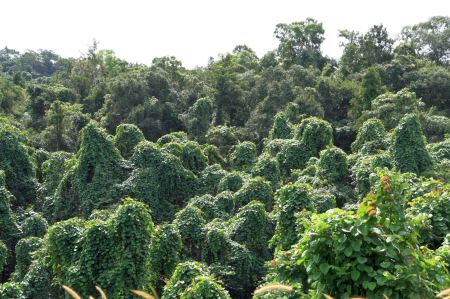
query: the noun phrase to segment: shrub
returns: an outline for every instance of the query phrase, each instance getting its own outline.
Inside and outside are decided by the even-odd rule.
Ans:
[[[431,227],[431,232],[427,231],[421,235],[422,242],[426,243],[432,247],[438,247],[442,242],[447,233],[450,231],[450,186],[447,184],[439,188],[437,188],[430,192],[423,195],[423,196],[415,198],[409,203],[408,213],[412,216],[422,214],[426,215],[429,219]]]
[[[206,136],[206,143],[214,145],[219,148],[222,155],[226,155],[231,147],[239,142],[239,140],[236,134],[236,130],[234,127],[220,126],[212,127],[208,130]]]
[[[200,257],[201,251],[201,244],[203,240],[204,236],[203,227],[206,223],[205,217],[203,212],[198,208],[194,206],[188,206],[178,212],[177,212],[174,223],[180,233],[181,239],[183,243],[183,252],[184,256],[195,258]]]
[[[202,150],[204,154],[208,159],[208,164],[210,165],[219,164],[222,166],[226,165],[225,164],[225,161],[221,154],[220,153],[219,149],[215,146],[210,144],[206,144],[202,146]]]
[[[115,185],[123,180],[125,174],[121,164],[122,160],[119,152],[114,146],[111,140],[103,129],[101,129],[95,124],[91,122],[82,129],[81,138],[81,145],[74,162],[74,166],[65,174],[56,192],[55,205],[55,219],[66,219],[69,217],[80,213],[86,217],[95,209],[100,209],[117,202],[119,200],[117,191]]]
[[[207,165],[207,157],[203,153],[198,143],[191,141],[187,142],[183,144],[181,159],[184,167],[190,170],[196,174],[200,173]]]
[[[300,140],[309,153],[309,157],[316,156],[325,148],[333,142],[333,130],[330,124],[326,121],[316,117],[310,117],[301,121],[300,125],[295,128],[294,135],[294,139]]]
[[[0,241],[0,273],[2,273],[8,259],[8,249],[5,243],[1,240]]]
[[[267,260],[271,256],[266,244],[271,237],[271,227],[268,216],[262,203],[255,200],[242,207],[234,217],[229,220],[229,228],[228,228],[231,239],[246,246],[250,251],[254,253],[256,257],[263,260]]]

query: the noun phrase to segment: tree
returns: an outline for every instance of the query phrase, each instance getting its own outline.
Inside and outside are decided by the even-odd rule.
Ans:
[[[190,107],[186,114],[181,115],[181,119],[182,119],[188,131],[189,135],[196,139],[200,141],[204,140],[205,135],[210,127],[213,119],[213,101],[209,98],[202,98],[197,100],[192,107]]]
[[[428,21],[411,26],[404,27],[402,31],[402,38],[407,41],[411,41],[413,45],[419,54],[437,63],[448,64],[450,61],[450,17],[440,16],[433,16]]]
[[[324,30],[322,24],[311,18],[307,18],[305,21],[295,22],[289,24],[281,23],[277,25],[274,34],[277,39],[279,39],[280,43],[277,51],[282,63],[288,67],[292,65],[297,64],[304,66],[310,66],[310,65],[321,68],[323,65],[323,59],[320,48],[322,43],[324,40]]]

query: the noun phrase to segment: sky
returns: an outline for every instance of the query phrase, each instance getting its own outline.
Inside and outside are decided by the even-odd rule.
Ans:
[[[22,52],[26,50],[49,49],[64,57],[78,57],[83,54],[96,38],[100,49],[113,49],[117,56],[131,62],[150,64],[153,58],[168,55],[175,56],[188,68],[207,65],[209,57],[217,57],[218,54],[232,51],[236,45],[245,44],[254,50],[260,57],[277,46],[277,41],[273,34],[276,24],[300,21],[311,16],[324,24],[325,40],[322,49],[325,54],[335,58],[339,57],[342,50],[339,46],[338,29],[356,30],[365,33],[373,24],[384,24],[392,36],[396,37],[404,26],[426,21],[429,17],[437,15],[450,15],[450,0],[444,0],[295,0],[158,0],[3,0],[1,4],[0,31],[0,47],[7,46]]]

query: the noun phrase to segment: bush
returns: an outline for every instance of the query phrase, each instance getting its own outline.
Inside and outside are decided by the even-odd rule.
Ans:
[[[196,174],[200,173],[207,165],[207,157],[203,153],[198,143],[191,141],[187,141],[189,142],[184,143],[182,148],[182,152],[181,159],[184,167],[190,170]]]
[[[208,164],[210,165],[219,164],[222,166],[226,165],[225,164],[225,161],[223,157],[221,155],[219,149],[215,146],[210,144],[206,144],[202,146],[202,150],[204,154],[208,159]]]
[[[201,244],[203,240],[204,236],[203,227],[206,223],[205,216],[203,212],[197,207],[188,205],[188,206],[178,212],[177,213],[175,218],[174,223],[180,233],[181,239],[183,243],[183,252],[184,256],[189,257],[196,258],[200,257],[201,251]]]
[[[218,188],[219,184],[222,179],[228,173],[218,164],[214,164],[206,167],[200,174],[199,180],[200,188],[199,193],[202,194],[208,193],[214,195],[218,192]]]
[[[118,201],[118,194],[115,185],[123,180],[125,175],[122,165],[122,158],[119,152],[114,146],[110,138],[103,129],[91,122],[82,129],[81,138],[81,145],[74,162],[74,166],[64,175],[56,193],[54,219],[66,219],[69,217],[80,213],[86,217],[94,210],[104,208]]]
[[[421,126],[417,115],[413,114],[409,114],[402,118],[399,124],[394,131],[392,147],[391,149],[394,165],[396,168],[403,172],[412,172],[418,174],[428,169],[432,166],[431,158],[426,148],[426,143],[424,135],[423,137]]]
[[[427,216],[429,219],[431,227],[431,232],[426,231],[421,236],[421,240],[432,247],[438,247],[442,242],[446,235],[450,230],[450,185],[447,184],[437,188],[432,191],[412,200],[409,204],[408,213],[412,216],[423,214]]]
[[[295,128],[294,135],[294,139],[300,140],[309,153],[309,157],[316,156],[325,148],[333,142],[333,130],[330,124],[326,121],[316,117],[310,117],[301,121],[300,125]]]
[[[262,203],[255,200],[242,207],[234,217],[229,220],[229,227],[228,228],[231,239],[246,246],[251,252],[253,252],[258,259],[266,260],[270,258],[270,253],[267,247],[267,243],[272,234],[271,227],[268,216]]]

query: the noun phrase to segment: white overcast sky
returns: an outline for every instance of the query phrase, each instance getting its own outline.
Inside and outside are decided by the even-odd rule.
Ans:
[[[118,56],[129,61],[150,64],[154,57],[172,55],[181,60],[186,67],[191,67],[206,65],[209,57],[231,51],[237,44],[245,44],[254,49],[259,56],[276,47],[277,42],[273,35],[275,25],[281,22],[295,22],[312,16],[324,24],[326,40],[323,45],[324,53],[337,58],[341,53],[337,37],[339,29],[349,29],[364,32],[372,25],[383,23],[395,37],[403,26],[422,22],[435,15],[450,15],[450,0],[280,0],[260,0],[256,1],[236,0],[44,0],[2,0],[1,4],[0,23],[0,48],[6,46],[22,51],[29,49],[50,49],[64,57],[79,57],[88,47],[94,38],[98,40],[100,49],[113,49]]]

